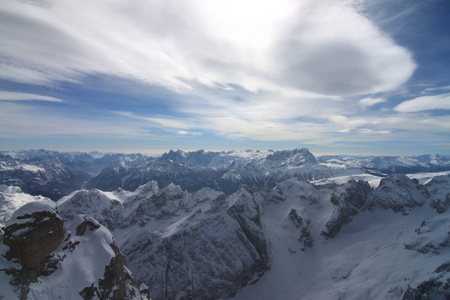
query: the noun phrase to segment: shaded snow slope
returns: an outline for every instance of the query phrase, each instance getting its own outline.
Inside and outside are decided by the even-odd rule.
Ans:
[[[335,190],[325,188],[318,190],[308,184],[293,181],[285,182],[272,191],[259,196],[264,206],[262,220],[263,228],[269,242],[269,250],[272,254],[271,268],[255,285],[247,287],[232,299],[311,299],[447,299],[450,295],[450,275],[448,266],[450,261],[450,227],[448,210],[440,214],[430,206],[430,200],[420,193],[422,188],[402,177],[392,176],[378,189],[384,193],[376,195],[385,205],[368,209],[372,192],[367,184],[351,182]],[[290,224],[290,212],[293,208],[310,219],[311,236],[314,241],[313,247],[300,251],[293,251],[293,247],[301,250],[298,230]],[[348,208],[350,203],[354,213],[350,214],[351,219],[343,219],[340,230],[332,238],[326,239],[322,236],[321,232],[334,217],[336,209]],[[437,180],[426,188],[432,191],[442,188],[447,178]],[[408,201],[392,202],[392,197],[397,195],[412,200],[412,204]],[[394,212],[400,202],[407,211],[407,215]]]

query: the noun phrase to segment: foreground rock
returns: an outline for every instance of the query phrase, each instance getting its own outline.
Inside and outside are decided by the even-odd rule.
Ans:
[[[0,296],[8,299],[142,299],[133,276],[126,266],[125,260],[119,251],[110,232],[94,219],[78,215],[64,230],[64,224],[53,203],[41,201],[28,203],[15,212],[11,219],[7,222],[1,248],[2,259],[0,263],[0,279],[1,285]]]

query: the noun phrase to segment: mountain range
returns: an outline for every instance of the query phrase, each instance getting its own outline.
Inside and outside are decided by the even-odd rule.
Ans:
[[[136,154],[106,155],[100,158],[83,153],[66,154],[42,150],[10,153],[1,155],[0,213],[3,222],[0,265],[1,295],[5,298],[40,299],[147,299],[255,299],[450,299],[450,157],[436,155],[410,156],[324,156],[316,158],[306,148],[282,151],[266,151],[195,152],[171,151],[155,158]],[[48,196],[65,195],[56,199],[38,195],[37,188],[50,188]],[[42,250],[36,259],[31,253],[37,248]],[[63,174],[75,174],[76,182]],[[45,238],[45,248],[38,242]]]
[[[0,153],[0,184],[19,187],[26,193],[48,197],[55,201],[76,190],[83,188],[95,188],[107,191],[112,191],[119,187],[128,190],[133,190],[154,179],[162,186],[174,183],[191,192],[207,187],[222,191],[227,195],[236,192],[241,185],[246,185],[254,191],[259,191],[264,188],[272,188],[278,183],[290,178],[307,181],[334,178],[341,176],[374,175],[377,179],[392,173],[408,173],[450,171],[450,156],[435,155],[407,156],[322,156],[317,158],[305,148],[280,151],[250,151],[206,152],[202,150],[192,152],[170,151],[159,157],[150,157],[139,154],[106,154],[102,156],[79,152],[66,153],[44,150],[32,150]]]

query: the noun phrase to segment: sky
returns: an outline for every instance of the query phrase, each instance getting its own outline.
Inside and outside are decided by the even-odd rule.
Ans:
[[[64,151],[81,151],[138,152],[157,155],[171,149],[194,150],[255,150],[307,148],[315,154],[350,154],[411,155],[431,153],[450,154],[450,17],[450,2],[446,0],[383,0],[375,1],[353,0],[168,0],[1,0],[0,5],[0,150],[45,149]]]

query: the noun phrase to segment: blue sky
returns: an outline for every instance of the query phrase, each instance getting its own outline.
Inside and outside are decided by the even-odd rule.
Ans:
[[[450,154],[450,4],[447,0],[384,0],[380,1],[348,0],[235,0],[221,1],[184,0],[98,0],[94,1],[44,0],[2,0],[0,4],[0,150],[43,148],[62,151],[86,151],[139,152],[157,154],[173,149],[193,150],[272,149],[309,148],[314,154]]]

